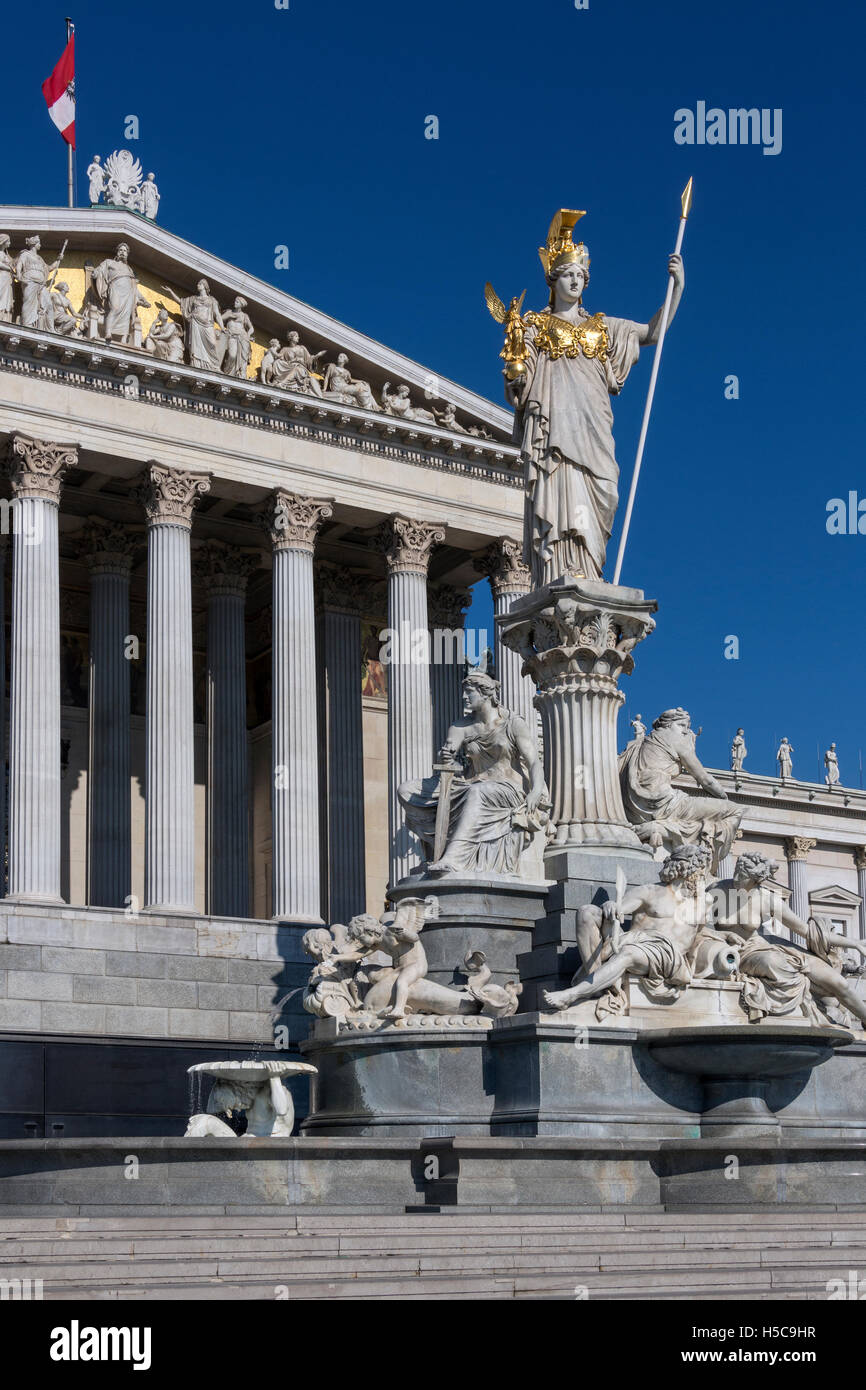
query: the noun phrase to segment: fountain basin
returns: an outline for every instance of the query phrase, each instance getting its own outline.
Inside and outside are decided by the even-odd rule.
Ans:
[[[780,1122],[767,1103],[767,1091],[774,1078],[808,1073],[831,1058],[836,1049],[853,1043],[853,1035],[840,1027],[762,1023],[758,1025],[740,1025],[674,1029],[652,1037],[646,1048],[653,1061],[669,1070],[699,1078],[703,1091],[701,1137],[770,1136],[779,1131]]]
[[[317,1067],[297,1060],[269,1060],[219,1061],[195,1064],[188,1069],[189,1075],[208,1075],[215,1083],[208,1101],[207,1112],[191,1116],[185,1137],[194,1138],[212,1137],[219,1138],[236,1137],[233,1130],[218,1116],[242,1111],[246,1115],[247,1125],[244,1137],[265,1138],[291,1137],[294,1120],[294,1107],[291,1094],[281,1082],[284,1077],[301,1073],[316,1074]]]

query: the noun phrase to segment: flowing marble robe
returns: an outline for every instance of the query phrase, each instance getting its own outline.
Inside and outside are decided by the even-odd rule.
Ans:
[[[503,709],[503,718],[486,731],[480,730],[464,743],[462,750],[471,768],[471,777],[456,776],[452,782],[449,828],[443,860],[455,872],[514,876],[518,871],[522,852],[540,821],[527,812],[526,776],[516,734],[530,731],[520,717]],[[429,846],[433,843],[439,792],[438,776],[402,784],[397,792],[411,830]]]
[[[13,311],[13,286],[14,264],[13,259],[6,250],[0,250],[0,322],[12,323]]]
[[[729,853],[742,813],[733,803],[721,798],[695,795],[672,785],[673,779],[682,772],[694,773],[700,766],[694,752],[694,738],[679,732],[676,727],[654,729],[649,736],[631,742],[620,757],[619,769],[624,808],[630,822],[639,827],[654,825],[662,832],[665,844],[672,847],[690,843],[708,843],[712,845],[714,867]]]
[[[47,284],[50,272],[47,264],[36,249],[28,248],[19,254],[16,264],[16,275],[22,287],[22,304],[20,318],[21,326],[37,328],[43,331],[53,331],[53,306]]]
[[[108,258],[95,268],[93,280],[98,294],[105,308],[104,336],[107,342],[116,341],[126,344],[132,342],[135,317],[139,301],[138,286],[134,271],[126,261]]]
[[[222,319],[217,302],[212,295],[195,295],[179,300],[181,312],[187,327],[187,345],[190,365],[201,369],[217,371],[221,369],[226,346],[226,335],[220,331],[219,338],[216,323],[222,328]]]
[[[630,320],[604,317],[609,341],[607,364],[596,358],[562,356],[554,360],[535,348],[536,328],[530,325],[526,334],[528,384],[519,405],[517,425],[525,471],[524,560],[531,566],[535,586],[550,582],[570,570],[596,580],[601,576],[618,500],[619,471],[615,456],[609,395],[618,393],[640,354],[639,334],[643,326]]]

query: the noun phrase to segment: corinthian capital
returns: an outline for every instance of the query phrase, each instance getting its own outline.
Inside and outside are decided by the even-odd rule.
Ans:
[[[191,529],[193,510],[199,498],[210,490],[210,481],[208,475],[169,468],[151,461],[147,466],[145,476],[137,491],[137,495],[144,508],[149,525],[174,525]]]
[[[529,567],[524,563],[522,546],[520,542],[508,537],[501,537],[482,554],[474,559],[474,567],[489,578],[494,599],[506,596],[515,596],[528,593],[531,587],[531,573]]]
[[[431,628],[440,628],[454,630],[463,627],[467,609],[471,602],[471,593],[467,590],[460,590],[449,584],[428,588],[427,596],[428,602],[428,621]]]
[[[260,566],[261,560],[257,553],[244,550],[210,538],[193,552],[193,570],[196,577],[206,584],[208,597],[231,595],[241,597],[245,595],[249,576]]]
[[[140,531],[123,524],[91,516],[80,533],[79,556],[93,573],[114,574],[126,578],[130,576],[134,551],[143,542]]]
[[[866,869],[866,846],[857,846],[854,850],[854,860],[856,869],[861,870]]]
[[[817,840],[805,837],[791,837],[784,840],[784,847],[786,858],[789,862],[806,860],[810,850],[816,847]]]
[[[317,535],[322,523],[332,516],[333,508],[331,501],[300,496],[279,488],[274,493],[266,506],[262,519],[263,524],[275,549],[295,549],[313,552]]]
[[[7,467],[14,499],[34,497],[59,504],[62,479],[68,469],[77,465],[78,455],[77,445],[38,440],[24,435],[13,435],[10,442]]]
[[[446,534],[444,525],[427,523],[396,515],[386,523],[382,533],[381,541],[389,573],[410,573],[426,576],[433,547],[443,542]]]

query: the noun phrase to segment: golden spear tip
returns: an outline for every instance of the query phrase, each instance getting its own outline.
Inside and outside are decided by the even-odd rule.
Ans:
[[[692,202],[693,179],[691,176],[681,196],[682,219],[687,219],[691,208]]]

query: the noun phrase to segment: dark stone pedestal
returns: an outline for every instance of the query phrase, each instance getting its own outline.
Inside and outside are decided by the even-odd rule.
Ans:
[[[367,1030],[338,1030],[337,1020],[318,1021],[309,1040],[301,1045],[305,1060],[318,1067],[318,1075],[311,1078],[311,1111],[301,1125],[303,1135],[421,1137],[429,1135],[488,1134],[493,1103],[493,1085],[487,1043],[490,1020],[477,1018],[449,1019],[423,1027],[412,1026],[411,1015],[406,1026]]]
[[[439,909],[438,918],[427,923],[422,934],[428,962],[428,978],[447,986],[465,986],[466,978],[459,970],[468,951],[483,950],[497,984],[519,979],[518,958],[531,949],[535,925],[546,913],[547,883],[528,883],[515,879],[467,879],[450,877],[406,879],[390,890],[389,896],[395,904],[407,897],[436,897]]]

